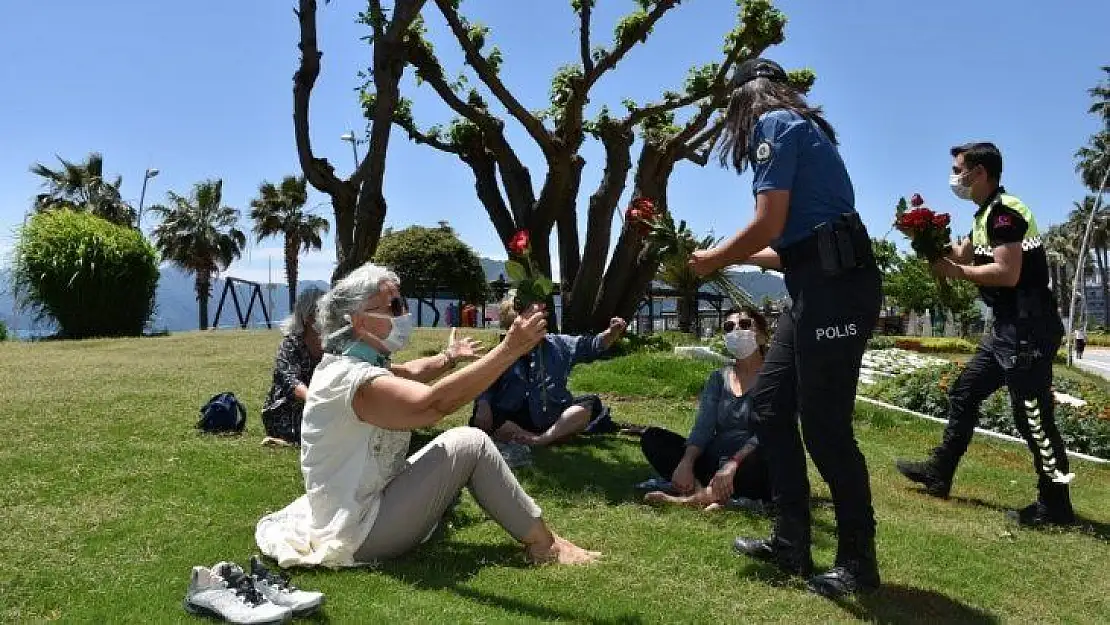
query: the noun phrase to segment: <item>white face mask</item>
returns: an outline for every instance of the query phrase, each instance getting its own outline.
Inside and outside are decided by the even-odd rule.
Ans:
[[[383,345],[393,353],[400,351],[406,346],[410,338],[413,328],[412,317],[409,313],[394,317],[390,315],[378,313],[367,313],[369,316],[378,318],[389,319],[392,325],[389,335],[383,339],[380,339]]]
[[[733,356],[739,360],[744,360],[751,356],[758,348],[758,343],[756,334],[753,330],[737,329],[728,333],[724,337],[726,348]]]
[[[972,188],[962,182],[962,175],[954,173],[950,175],[950,188],[957,197],[962,200],[972,200]]]

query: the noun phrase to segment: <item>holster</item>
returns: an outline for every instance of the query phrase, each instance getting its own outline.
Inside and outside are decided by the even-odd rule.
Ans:
[[[836,276],[855,269],[870,267],[874,265],[874,260],[870,238],[857,212],[843,214],[814,228],[821,271],[826,276]]]

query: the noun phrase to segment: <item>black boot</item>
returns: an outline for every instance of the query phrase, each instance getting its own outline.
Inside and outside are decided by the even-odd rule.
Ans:
[[[825,573],[811,577],[807,584],[808,589],[817,594],[831,598],[836,598],[851,594],[876,590],[880,585],[880,578],[875,551],[873,534],[843,537],[839,541],[835,567]]]
[[[896,460],[896,469],[910,480],[923,485],[925,493],[931,496],[940,498],[947,499],[951,488],[952,472],[943,470],[934,456],[928,460],[922,461]]]
[[[774,564],[786,573],[806,577],[812,574],[813,564],[809,548],[809,543],[799,544],[800,541],[792,543],[777,537],[773,536],[767,539],[740,537],[736,538],[733,547],[739,553],[766,562]]]
[[[1070,490],[1067,484],[1055,484],[1046,478],[1042,477],[1039,485],[1040,495],[1037,501],[1019,511],[1009,511],[1006,515],[1010,520],[1026,527],[1063,526],[1071,526],[1078,523],[1070,499]]]

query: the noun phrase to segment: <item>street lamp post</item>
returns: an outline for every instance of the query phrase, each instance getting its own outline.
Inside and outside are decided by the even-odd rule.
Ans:
[[[157,176],[160,173],[158,169],[154,168],[148,168],[145,173],[138,210],[138,222],[137,226],[141,231],[141,223],[147,185],[150,179]]]
[[[359,165],[359,161],[357,149],[357,140],[353,131],[349,131],[340,137],[341,140],[351,143],[354,160],[354,166],[357,171]]]

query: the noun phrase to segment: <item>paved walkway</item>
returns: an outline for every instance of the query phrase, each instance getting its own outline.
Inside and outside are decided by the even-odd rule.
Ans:
[[[1074,364],[1087,371],[1101,376],[1106,379],[1110,380],[1110,349],[1099,348],[1093,349],[1089,348],[1085,350],[1082,360],[1077,358],[1073,360]]]

